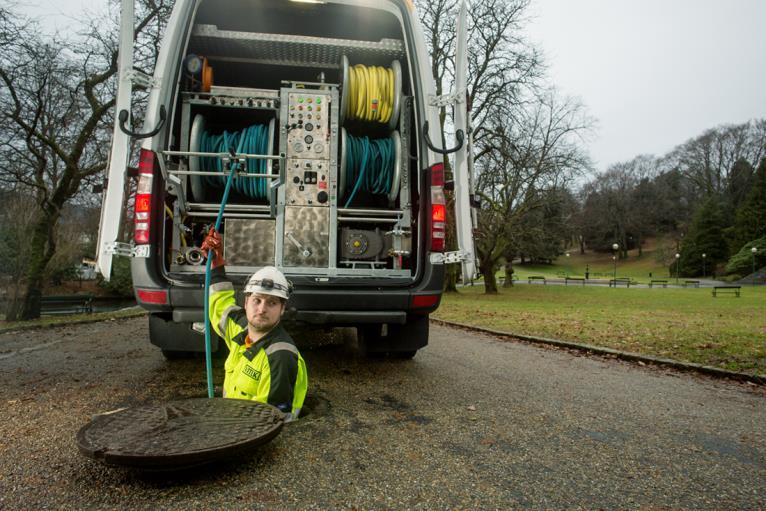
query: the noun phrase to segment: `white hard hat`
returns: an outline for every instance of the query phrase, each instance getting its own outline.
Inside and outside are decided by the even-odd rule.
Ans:
[[[255,293],[277,296],[286,300],[292,291],[292,285],[278,269],[272,266],[267,266],[254,273],[248,280],[245,286],[244,293],[247,295]]]

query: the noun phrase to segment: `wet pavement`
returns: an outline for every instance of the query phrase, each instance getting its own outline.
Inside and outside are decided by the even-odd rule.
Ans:
[[[129,319],[0,335],[0,509],[218,509],[232,506],[244,509],[513,509],[765,509],[766,501],[766,395],[764,389],[521,343],[500,341],[488,336],[432,325],[431,344],[410,361],[368,360],[358,354],[348,330],[329,336],[315,334],[301,348],[311,376],[305,416],[249,459],[213,464],[179,473],[149,473],[107,467],[78,454],[74,434],[95,414],[123,407],[206,395],[204,359],[167,362],[148,341],[147,318]],[[216,360],[216,383],[220,387],[223,363]]]

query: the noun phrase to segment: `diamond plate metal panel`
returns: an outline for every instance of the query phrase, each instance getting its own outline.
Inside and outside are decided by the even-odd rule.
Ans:
[[[400,59],[405,57],[403,40],[383,39],[378,42],[279,34],[257,33],[221,30],[214,25],[201,24],[194,27],[190,44],[190,52],[203,54],[212,59],[224,57],[231,59],[247,59],[253,62],[270,64],[338,68],[341,56],[345,54],[351,59],[378,56],[388,59]]]
[[[329,208],[313,207],[285,207],[285,227],[283,265],[288,266],[320,267],[327,267],[329,263]]]
[[[224,255],[227,265],[238,266],[266,266],[275,264],[275,221],[271,219],[226,219],[224,235]]]

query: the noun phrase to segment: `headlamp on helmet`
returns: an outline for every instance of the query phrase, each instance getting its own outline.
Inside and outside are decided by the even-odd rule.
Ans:
[[[263,294],[276,296],[288,300],[293,288],[292,285],[279,270],[272,266],[260,269],[247,280],[244,291],[245,295],[254,294]]]

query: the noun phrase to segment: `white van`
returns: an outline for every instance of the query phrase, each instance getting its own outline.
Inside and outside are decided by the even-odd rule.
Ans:
[[[166,29],[153,77],[132,70],[133,0],[123,0],[117,116],[100,228],[98,270],[108,279],[114,255],[130,256],[137,302],[150,312],[150,338],[169,358],[182,352],[204,351],[204,339],[193,326],[203,321],[204,258],[198,247],[221,209],[227,177],[233,168],[236,176],[223,209],[222,232],[227,275],[240,290],[249,274],[266,265],[278,266],[295,286],[288,306],[290,320],[327,327],[355,325],[365,349],[409,358],[428,341],[428,315],[439,306],[444,282],[444,263],[461,262],[464,281],[475,273],[469,194],[469,140],[465,108],[465,22],[459,32],[457,82],[452,96],[435,98],[432,69],[418,17],[410,0],[177,0]],[[134,217],[135,230],[132,243],[118,243],[131,138],[141,138]],[[444,155],[453,151],[459,252],[445,253]],[[142,133],[134,133],[130,125],[131,84],[140,82],[151,89]],[[438,106],[455,103],[456,142],[445,149],[438,117]]]

